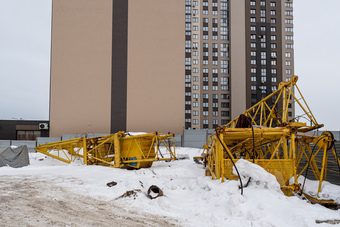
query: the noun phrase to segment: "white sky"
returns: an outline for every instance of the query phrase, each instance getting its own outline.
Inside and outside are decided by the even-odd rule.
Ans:
[[[47,120],[49,116],[49,92],[50,58],[51,0],[0,0],[0,71],[1,85],[0,96],[0,119],[32,119]],[[337,100],[340,93],[337,65],[340,58],[340,50],[339,33],[335,32],[339,25],[340,17],[338,11],[340,4],[340,0],[327,0],[323,1],[315,0],[294,0],[294,7],[295,68],[295,74],[299,76],[298,85],[318,122],[325,124],[324,130],[340,130],[340,107]]]

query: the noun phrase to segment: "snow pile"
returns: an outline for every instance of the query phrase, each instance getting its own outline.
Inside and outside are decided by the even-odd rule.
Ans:
[[[154,162],[151,168],[135,170],[118,169],[99,166],[84,166],[79,162],[69,165],[38,153],[30,154],[32,165],[18,169],[6,167],[0,169],[0,176],[8,176],[23,177],[28,176],[48,181],[70,192],[77,193],[95,198],[122,208],[129,212],[141,215],[157,215],[172,220],[175,225],[184,226],[321,226],[326,224],[316,224],[316,220],[331,220],[340,219],[340,211],[330,210],[319,205],[313,205],[296,197],[287,197],[279,190],[279,186],[275,178],[260,167],[244,160],[239,160],[236,165],[243,179],[244,185],[251,178],[249,185],[244,190],[243,196],[241,195],[238,181],[227,181],[223,183],[219,180],[213,180],[205,175],[205,170],[202,165],[194,164],[192,157],[200,155],[203,150],[191,148],[176,148],[176,153],[190,156],[190,160],[181,160],[169,162]],[[162,190],[164,195],[151,200],[147,195],[148,188],[154,184]],[[340,187],[331,188],[333,194],[340,193]],[[117,182],[115,186],[110,187],[106,184],[113,181]]]
[[[339,204],[340,204],[340,189],[339,191],[340,186],[334,185],[326,181],[323,181],[321,187],[321,191],[319,194],[319,199],[324,200],[332,200]],[[313,197],[317,197],[317,194],[319,185],[319,181],[306,179],[302,176],[298,177],[298,181],[301,185],[301,189],[303,186],[303,192]],[[294,182],[294,178],[290,179],[290,183]]]
[[[242,180],[243,185],[247,184],[248,182],[248,186],[256,188],[260,188],[272,190],[279,192],[281,192],[280,188],[280,184],[276,180],[275,176],[269,173],[264,169],[260,166],[243,159],[239,159],[235,164],[238,170]],[[234,165],[233,170],[233,172],[236,176],[237,174],[236,170]]]

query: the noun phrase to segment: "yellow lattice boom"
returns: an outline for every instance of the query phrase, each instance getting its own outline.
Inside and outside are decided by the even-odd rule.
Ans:
[[[194,157],[197,159],[202,159],[204,164],[208,168],[205,175],[210,175],[214,179],[233,179],[238,179],[232,172],[232,161],[235,163],[240,158],[248,160],[262,167],[275,176],[283,189],[289,189],[293,191],[299,191],[300,189],[297,179],[306,169],[310,163],[311,169],[319,183],[318,195],[321,189],[322,181],[327,179],[327,158],[329,154],[334,154],[338,165],[340,162],[333,148],[334,138],[330,132],[326,132],[319,136],[307,132],[323,127],[323,125],[318,123],[315,118],[296,84],[298,77],[294,76],[287,82],[281,82],[277,90],[247,110],[241,115],[222,127],[217,127],[215,132],[209,139],[207,143],[204,147],[204,151],[200,157]],[[293,105],[298,106],[304,113],[304,117],[309,120],[310,125],[298,121],[300,116],[293,118],[289,113],[289,108]],[[323,152],[323,159],[321,163],[316,162],[315,157],[319,152]],[[318,148],[314,154],[311,148],[312,143]],[[294,177],[294,183],[289,185],[289,180]],[[306,165],[301,167],[302,160],[306,161]]]
[[[154,161],[176,160],[174,135],[170,134],[154,133],[143,134],[130,136],[123,132],[118,132],[119,133],[104,136],[89,138],[82,137],[78,138],[51,143],[43,144],[35,148],[36,151],[47,155],[67,163],[73,162],[76,160],[81,159],[85,165],[102,165],[119,168],[124,167],[141,168],[150,167]],[[162,147],[164,155],[160,152]]]

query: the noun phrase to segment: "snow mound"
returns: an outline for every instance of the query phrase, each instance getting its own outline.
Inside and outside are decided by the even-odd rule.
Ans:
[[[272,190],[279,192],[280,192],[280,185],[277,181],[275,176],[269,173],[264,169],[260,166],[246,160],[242,159],[239,159],[235,164],[238,170],[242,180],[243,185],[247,184],[249,180],[248,188],[249,187],[260,188]],[[237,174],[236,170],[234,165],[233,170],[233,172],[236,176]]]

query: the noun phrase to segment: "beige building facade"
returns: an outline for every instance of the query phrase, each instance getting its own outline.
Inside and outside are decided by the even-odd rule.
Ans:
[[[183,41],[184,33],[184,1],[178,0],[53,0],[52,5],[51,83],[50,88],[50,136],[58,136],[62,134],[105,133],[114,133],[121,130],[125,131],[164,132],[181,133],[184,127],[184,80],[183,76],[184,68],[184,45]]]

